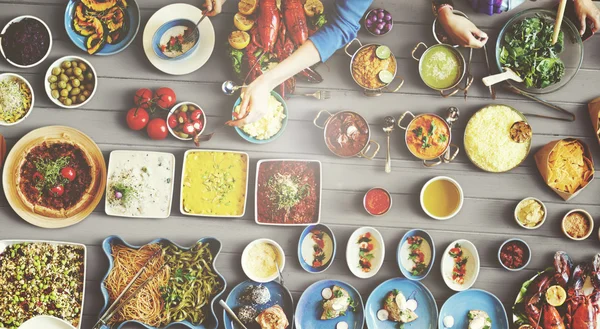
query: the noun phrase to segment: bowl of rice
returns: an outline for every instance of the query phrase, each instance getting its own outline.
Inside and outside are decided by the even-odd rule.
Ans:
[[[272,90],[268,103],[268,109],[266,114],[258,120],[252,123],[239,127],[235,127],[235,129],[242,138],[251,143],[258,144],[265,144],[273,141],[283,134],[288,122],[288,111],[287,106],[284,100],[279,94]],[[240,111],[242,98],[240,96],[234,105],[233,112],[237,114]]]
[[[19,75],[10,73],[0,74],[0,126],[10,126],[15,125],[26,119],[32,111],[34,103],[34,95],[33,90],[30,84],[26,79]]]
[[[502,105],[489,105],[476,112],[470,119],[466,126],[464,138],[464,146],[466,154],[473,164],[484,171],[498,173],[510,171],[518,166],[526,159],[531,147],[531,128],[523,114],[510,106]]]

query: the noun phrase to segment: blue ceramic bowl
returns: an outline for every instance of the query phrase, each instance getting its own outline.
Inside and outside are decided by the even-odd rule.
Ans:
[[[270,138],[265,140],[259,140],[246,134],[241,128],[235,127],[235,129],[240,136],[247,141],[254,144],[265,144],[273,141],[283,134],[288,122],[288,108],[286,102],[277,92],[273,91],[270,93],[282,104],[285,117],[282,122],[282,126],[280,130],[274,135]],[[233,112],[235,112],[235,108],[241,103],[241,97],[239,97],[235,103],[233,107]],[[231,118],[235,119],[234,117]]]
[[[415,299],[417,303],[416,313],[418,317],[415,321],[405,326],[408,328],[431,329],[435,329],[438,317],[438,310],[436,302],[431,292],[422,283],[408,280],[404,278],[394,278],[384,282],[377,286],[369,296],[365,308],[367,328],[388,329],[397,329],[398,322],[388,321],[380,321],[377,317],[377,312],[383,308],[383,302],[387,294],[392,290],[396,289],[403,293],[407,299]]]
[[[226,299],[226,303],[235,313],[238,307],[245,304],[240,303],[240,298],[246,288],[251,285],[257,286],[260,285],[265,286],[269,291],[272,299],[264,305],[259,305],[255,306],[259,312],[275,305],[281,306],[287,316],[288,321],[290,325],[289,329],[293,323],[294,317],[294,307],[292,295],[289,290],[275,281],[273,281],[266,283],[258,283],[251,280],[246,280],[233,288]],[[230,317],[224,309],[223,311],[223,321],[225,329],[238,329],[239,325],[232,319]]]
[[[195,325],[187,321],[176,322],[165,325],[163,328],[167,328],[173,325],[179,324],[187,327],[191,329],[217,329],[219,323],[214,308],[214,303],[226,289],[226,283],[225,279],[218,271],[214,265],[222,247],[221,242],[217,239],[210,237],[198,239],[197,243],[205,243],[209,245],[209,249],[214,256],[213,259],[212,269],[217,275],[222,288],[210,301],[210,313],[207,313],[205,321],[199,325]],[[110,305],[109,295],[104,283],[109,274],[113,270],[114,263],[111,251],[111,246],[115,244],[125,245],[130,248],[138,249],[143,246],[136,246],[129,244],[119,237],[114,235],[106,238],[102,244],[102,248],[108,258],[109,266],[107,273],[101,283],[101,291],[104,298],[105,302],[100,314],[104,313]],[[158,329],[137,321],[126,321],[111,327],[105,325],[99,328],[104,329],[119,329],[125,326],[129,323],[134,323],[139,324],[148,329]],[[171,244],[183,250],[188,250],[192,247],[183,247],[167,239],[161,238],[150,242],[147,244]]]
[[[498,253],[498,259],[501,265],[506,269],[510,271],[519,271],[527,267],[532,257],[531,253],[531,249],[529,245],[523,240],[518,238],[510,238],[505,241],[499,248]],[[524,245],[526,253],[525,258],[526,256],[526,261],[524,265],[521,267],[513,269],[508,267],[502,262],[501,257],[501,252],[503,247],[504,247],[507,243],[515,241],[522,243]]]
[[[186,52],[179,56],[175,57],[169,57],[164,54],[160,49],[161,39],[166,33],[171,33],[168,31],[175,27],[186,27],[189,29],[195,29],[197,23],[187,19],[176,19],[167,22],[160,26],[153,36],[151,41],[154,52],[158,57],[164,60],[181,60],[186,58],[193,54],[198,47],[200,43],[200,39]],[[181,33],[176,33],[172,35],[180,34]]]
[[[303,269],[309,273],[319,273],[323,272],[329,268],[333,262],[336,254],[336,250],[337,244],[332,230],[328,226],[321,224],[317,224],[315,225],[311,225],[306,227],[301,234],[299,239],[297,256],[299,260],[300,264]],[[314,267],[306,262],[302,254],[302,246],[305,239],[310,232],[315,229],[317,229],[322,231],[330,236],[332,241],[332,254],[330,260],[321,266],[319,267]]]
[[[335,328],[337,323],[344,321],[348,324],[348,329],[363,329],[365,320],[364,311],[364,306],[362,298],[356,289],[352,286],[344,282],[336,280],[323,280],[314,283],[303,292],[297,304],[295,316],[295,329],[312,329]],[[346,290],[355,303],[356,307],[355,311],[348,309],[345,315],[329,320],[320,320],[322,312],[321,302],[322,300],[321,293],[324,288],[330,288],[336,285]]]
[[[429,273],[435,261],[435,247],[434,242],[430,235],[426,231],[418,229],[414,229],[407,232],[402,238],[397,248],[397,262],[401,272],[403,276],[410,280],[421,280],[425,278]],[[403,245],[408,238],[414,236],[419,236],[429,243],[431,250],[431,260],[425,272],[421,275],[417,276],[411,274],[411,272],[402,266],[401,253]]]
[[[127,0],[128,5],[125,11],[125,22],[129,27],[126,36],[115,44],[110,44],[106,43],[95,55],[112,55],[120,52],[129,46],[133,41],[138,32],[141,20],[140,11],[138,6],[135,0]],[[73,43],[80,49],[87,52],[86,43],[87,37],[81,36],[74,30],[73,23],[76,5],[80,1],[76,0],[68,0],[68,1],[64,16],[64,24],[67,34]]]
[[[447,316],[452,316],[454,319],[454,325],[452,328],[468,328],[468,320],[467,315],[470,310],[481,310],[486,312],[492,321],[492,327],[495,329],[509,329],[508,317],[504,307],[500,300],[494,295],[486,291],[478,289],[469,289],[455,294],[445,301],[439,313],[438,328],[445,328],[443,324],[443,319]]]

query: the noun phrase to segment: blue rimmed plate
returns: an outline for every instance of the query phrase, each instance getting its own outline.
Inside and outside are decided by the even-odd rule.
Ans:
[[[263,305],[254,305],[259,312],[278,304],[284,310],[291,328],[294,318],[294,307],[292,295],[287,288],[274,281],[262,284],[251,280],[246,280],[233,288],[226,299],[226,304],[236,313],[237,308],[243,305],[249,305],[240,301],[240,300],[246,288],[252,285],[256,286],[261,285],[266,287],[269,291],[272,299],[267,303]],[[231,319],[227,312],[223,311],[223,320],[225,329],[238,329],[239,325],[237,323],[233,324],[235,320]]]
[[[451,316],[455,319],[453,328],[468,328],[468,320],[467,315],[470,310],[481,310],[486,312],[489,316],[492,322],[492,328],[497,329],[508,329],[509,327],[507,315],[503,305],[496,296],[484,290],[475,289],[471,289],[457,293],[452,296],[445,302],[440,311],[438,323],[439,328],[444,328],[443,321],[446,316]]]
[[[195,245],[198,243],[203,243],[208,244],[210,252],[213,256],[213,261],[211,265],[213,271],[217,274],[217,278],[222,287],[213,297],[210,301],[210,314],[206,312],[207,316],[203,324],[195,325],[188,321],[170,323],[160,328],[167,328],[173,325],[180,324],[192,329],[214,329],[218,328],[218,319],[215,313],[214,306],[215,301],[219,298],[226,288],[226,282],[224,277],[219,273],[214,264],[221,250],[221,243],[218,239],[210,237],[206,237],[198,240]],[[110,305],[110,301],[108,292],[104,282],[112,270],[114,265],[111,249],[111,245],[124,245],[133,249],[139,249],[143,246],[138,246],[132,245],[124,241],[121,237],[112,235],[106,238],[102,244],[102,248],[108,258],[109,264],[108,270],[101,283],[101,291],[105,302],[100,314],[103,314]],[[129,323],[134,323],[139,324],[148,329],[158,329],[137,321],[126,321],[110,327],[106,325],[99,328],[104,329],[119,329],[125,326]],[[147,243],[150,244],[170,244],[175,246],[182,250],[188,250],[194,247],[183,247],[167,239],[160,238]]]
[[[314,329],[335,328],[338,322],[345,321],[348,325],[348,329],[362,329],[365,321],[363,301],[357,290],[352,286],[344,282],[336,280],[322,280],[313,284],[306,289],[301,296],[297,304],[295,316],[295,329]],[[322,290],[326,288],[331,288],[336,285],[346,290],[356,305],[355,310],[348,309],[345,315],[329,320],[320,320],[322,312],[321,302],[323,299],[321,295]]]
[[[407,232],[403,237],[397,247],[397,263],[403,275],[410,280],[423,280],[429,273],[435,260],[435,247],[434,242],[430,235],[426,231],[418,229],[414,229]],[[410,250],[407,240],[412,237],[421,237],[423,240],[419,249],[423,252],[425,264],[428,264],[426,269],[421,275],[415,275],[411,272],[414,262],[409,258]]]
[[[93,55],[112,55],[120,52],[129,46],[133,41],[139,30],[141,19],[139,7],[135,0],[119,0],[127,3],[127,7],[124,11],[125,15],[124,22],[128,27],[126,35],[121,40],[115,44],[108,44],[106,41],[103,47]],[[73,43],[80,49],[87,53],[86,41],[88,38],[77,33],[74,28],[73,23],[75,15],[75,9],[77,5],[81,0],[68,0],[64,16],[64,24],[67,34]]]
[[[310,225],[304,229],[300,236],[298,246],[298,259],[301,266],[304,270],[310,273],[320,273],[326,270],[330,267],[334,260],[336,252],[336,241],[332,230],[328,226],[321,224],[314,225]],[[325,258],[323,260],[321,266],[313,266],[312,261],[310,264],[305,260],[313,258],[314,247],[316,244],[312,237],[312,232],[315,230],[319,230],[324,233],[322,241],[324,242],[323,253]]]
[[[270,138],[262,140],[257,139],[249,135],[240,128],[239,127],[235,127],[236,132],[245,140],[251,143],[256,144],[265,144],[273,141],[280,137],[283,133],[287,126],[288,120],[288,108],[286,103],[284,99],[275,91],[271,91],[271,95],[275,97],[283,106],[283,113],[285,116],[282,121],[282,125],[280,130]],[[239,97],[235,103],[233,107],[233,112],[235,112],[235,108],[241,103],[241,97]],[[236,119],[234,116],[232,119]]]
[[[367,327],[375,329],[393,329],[398,328],[398,323],[389,320],[381,321],[377,318],[377,312],[382,309],[384,300],[387,294],[395,289],[399,290],[408,299],[414,299],[417,303],[417,308],[415,312],[419,318],[403,326],[407,329],[419,328],[417,329],[435,329],[438,316],[438,309],[433,295],[423,284],[417,281],[412,281],[405,278],[393,278],[382,283],[377,287],[373,291],[368,298],[365,309]]]

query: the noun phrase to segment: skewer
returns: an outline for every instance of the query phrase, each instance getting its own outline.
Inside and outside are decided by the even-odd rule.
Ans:
[[[557,43],[563,19],[566,6],[567,0],[561,0],[558,7],[556,20],[555,22],[552,41],[552,45],[554,45]]]

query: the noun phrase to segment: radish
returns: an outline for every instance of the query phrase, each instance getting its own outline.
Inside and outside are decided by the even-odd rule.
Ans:
[[[380,309],[377,313],[377,317],[380,321],[384,321],[388,320],[389,316],[389,312],[388,311],[384,309]]]
[[[417,309],[418,305],[416,300],[415,299],[411,299],[406,302],[406,308],[414,312]]]
[[[338,322],[336,326],[336,329],[348,329],[349,327],[347,322],[343,321],[339,322]]]
[[[321,294],[323,298],[323,299],[328,300],[332,298],[333,297],[333,293],[331,289],[332,288],[326,288],[322,290]]]

